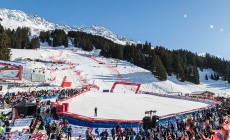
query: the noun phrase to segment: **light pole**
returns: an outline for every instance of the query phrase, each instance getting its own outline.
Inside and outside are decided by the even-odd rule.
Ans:
[[[143,128],[145,129],[149,129],[156,128],[158,120],[159,120],[159,118],[156,114],[156,110],[151,110],[149,111],[145,111],[145,117],[143,119]]]

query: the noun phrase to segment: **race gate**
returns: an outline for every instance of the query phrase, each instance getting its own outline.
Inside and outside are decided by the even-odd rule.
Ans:
[[[140,88],[141,84],[134,83],[128,82],[115,82],[112,87],[110,91],[110,92],[114,92],[113,91],[117,84],[127,85],[136,86],[137,86],[137,88],[135,92],[137,94]]]
[[[24,66],[18,65],[3,63],[0,62],[0,80],[22,80],[23,67]]]

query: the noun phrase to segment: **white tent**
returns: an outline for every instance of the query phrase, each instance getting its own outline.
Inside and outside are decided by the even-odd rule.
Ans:
[[[7,88],[8,90],[8,85],[6,84],[0,84],[0,93],[2,96],[5,92],[6,94]]]

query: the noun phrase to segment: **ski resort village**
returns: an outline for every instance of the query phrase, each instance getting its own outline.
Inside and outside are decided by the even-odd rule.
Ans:
[[[230,108],[229,102],[230,88],[230,61],[215,56],[207,53],[201,55],[182,49],[175,50],[153,45],[149,42],[136,41],[120,36],[101,26],[69,26],[56,24],[36,15],[32,15],[18,10],[0,9],[0,126],[0,139],[7,140],[46,140],[51,139],[56,140],[105,140],[109,139],[118,140],[213,140],[227,140],[230,128],[229,120]]]

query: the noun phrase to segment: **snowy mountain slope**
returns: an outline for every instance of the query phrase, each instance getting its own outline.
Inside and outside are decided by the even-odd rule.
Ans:
[[[103,27],[99,26],[95,26],[95,25],[87,27],[88,26],[78,26],[70,27],[70,26],[54,24],[55,23],[50,22],[43,18],[36,15],[27,14],[22,11],[18,10],[0,9],[0,18],[2,19],[1,24],[6,28],[16,29],[18,27],[29,27],[31,30],[32,35],[38,35],[40,31],[52,30],[57,29],[63,29],[66,31],[79,31],[94,34],[92,35],[96,35],[104,37],[116,43],[124,45],[128,43],[129,44],[133,43],[134,44],[139,43],[136,41],[130,40],[124,37],[116,35],[116,34]]]
[[[79,49],[74,50],[58,49],[56,50],[50,49],[26,50],[22,50],[12,49],[12,60],[19,58],[28,58],[35,59],[50,60],[50,56],[58,56],[59,52],[63,52],[61,56],[55,58],[57,59],[64,60],[73,63],[74,69],[60,70],[62,68],[69,67],[66,65],[60,66],[56,65],[44,64],[31,62],[27,62],[27,67],[33,69],[42,67],[46,68],[46,73],[47,77],[51,78],[51,76],[55,77],[57,78],[53,81],[46,80],[54,86],[60,87],[60,85],[64,76],[67,76],[69,81],[72,81],[73,83],[72,87],[78,87],[84,84],[84,79],[87,83],[99,85],[101,91],[104,89],[111,89],[113,83],[117,81],[121,81],[132,82],[141,84],[141,91],[146,91],[165,94],[177,93],[190,93],[200,91],[209,91],[213,92],[217,95],[227,96],[230,95],[230,84],[224,81],[220,80],[216,81],[210,79],[205,81],[205,74],[209,75],[213,72],[210,69],[199,71],[201,84],[197,85],[189,82],[179,82],[175,76],[170,76],[167,81],[160,81],[152,75],[150,71],[144,69],[136,66],[125,61],[119,61],[112,59],[101,57],[95,57],[95,61],[94,59],[88,57],[96,52],[86,52]],[[135,87],[129,86],[119,85],[115,88],[114,92],[130,93],[134,93]],[[50,77],[50,70],[48,68],[60,69],[54,72]],[[76,75],[74,71],[79,71],[79,75]],[[100,64],[99,61],[104,62],[104,64]]]
[[[181,82],[176,79],[176,76],[168,76],[168,80],[164,81],[160,81],[152,75],[150,71],[144,69],[136,66],[125,61],[119,61],[118,63],[116,60],[112,59],[107,59],[103,58],[103,60],[115,66],[116,62],[118,65],[116,68],[125,79],[130,82],[140,83],[142,84],[141,89],[143,91],[147,91],[159,93],[186,93],[190,93],[198,91],[208,91],[216,93],[218,95],[226,95],[230,94],[230,84],[229,84],[225,81],[219,80],[217,81],[209,79],[205,81],[205,77],[206,73],[209,77],[213,71],[209,69],[205,69],[202,71],[199,70],[200,80],[200,84],[198,85],[185,81],[186,82]],[[102,58],[97,58],[101,59],[102,61]]]

